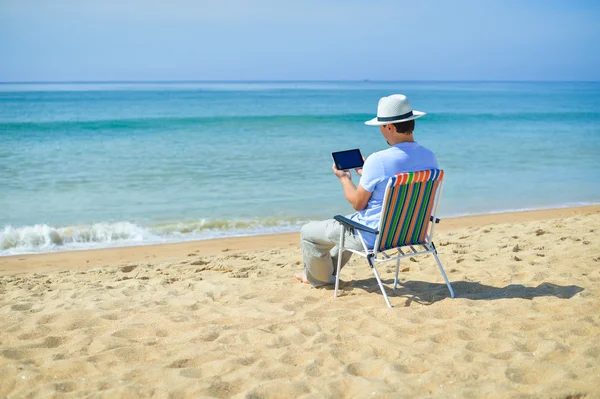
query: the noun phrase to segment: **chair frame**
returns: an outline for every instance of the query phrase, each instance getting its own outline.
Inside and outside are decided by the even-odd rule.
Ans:
[[[346,250],[366,258],[374,274],[388,307],[392,307],[376,267],[376,263],[396,261],[396,270],[393,291],[397,289],[400,263],[401,259],[412,256],[432,254],[434,258],[450,292],[451,299],[455,297],[453,289],[447,277],[437,253],[437,250],[433,241],[433,236],[435,224],[439,223],[440,219],[436,217],[438,204],[441,194],[443,186],[443,179],[441,181],[435,196],[432,214],[429,219],[428,230],[425,235],[425,244],[420,244],[410,245],[393,248],[382,251],[378,251],[379,245],[382,238],[379,233],[382,229],[383,220],[380,221],[379,230],[370,228],[340,215],[334,217],[341,225],[341,231],[335,285],[334,298],[337,298],[342,256],[342,252]],[[363,247],[364,251],[360,251],[348,248],[344,248],[344,242],[346,229],[354,229],[358,234]],[[376,234],[377,238],[375,242],[374,249],[370,250],[367,246],[360,231],[369,233]],[[388,196],[392,183],[392,178],[390,178],[387,184],[384,199],[388,200]],[[390,256],[385,252],[397,250],[397,256]],[[382,209],[382,215],[387,209],[388,203],[386,203]],[[414,246],[420,246],[424,249],[419,251]],[[409,248],[411,252],[407,252]]]

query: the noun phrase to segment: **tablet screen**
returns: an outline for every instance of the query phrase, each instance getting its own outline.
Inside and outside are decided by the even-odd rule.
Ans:
[[[349,150],[337,152],[333,152],[332,155],[337,169],[342,170],[346,170],[355,168],[363,166],[364,162],[361,154],[359,149],[353,149]]]

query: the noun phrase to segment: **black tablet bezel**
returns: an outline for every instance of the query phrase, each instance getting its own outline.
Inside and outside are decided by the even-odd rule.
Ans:
[[[348,170],[361,167],[364,165],[364,162],[360,149],[356,148],[358,149],[345,150],[345,151],[332,152],[332,156],[337,169],[340,170]],[[341,168],[336,158],[337,155],[340,154],[346,153],[350,153],[351,152],[358,152],[359,158],[362,162],[358,165],[352,166],[345,168]]]

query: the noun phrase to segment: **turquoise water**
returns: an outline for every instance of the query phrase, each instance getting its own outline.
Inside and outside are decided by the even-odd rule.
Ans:
[[[378,130],[362,123],[374,115],[379,97],[393,93],[408,94],[415,108],[429,113],[417,121],[416,140],[434,151],[447,175],[439,213],[450,216],[600,203],[600,83],[319,82],[257,82],[211,83],[140,83],[0,84],[0,255],[177,241],[298,230],[304,222],[352,212],[331,169],[331,152],[358,147],[365,155],[387,147]]]

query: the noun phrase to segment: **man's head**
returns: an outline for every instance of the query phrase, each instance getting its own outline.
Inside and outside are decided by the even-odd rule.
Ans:
[[[414,141],[413,134],[415,126],[414,120],[425,115],[423,112],[414,110],[406,97],[401,94],[397,94],[381,98],[378,103],[377,116],[364,124],[375,126],[379,126],[380,131],[390,145],[394,145],[403,142],[409,142]]]

